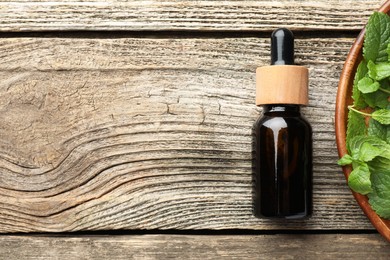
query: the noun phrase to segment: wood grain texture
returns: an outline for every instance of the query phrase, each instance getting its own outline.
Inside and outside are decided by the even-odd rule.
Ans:
[[[150,30],[154,31],[165,30],[234,31],[269,31],[279,27],[288,27],[295,30],[361,30],[371,12],[378,9],[385,0],[319,0],[315,1],[295,0],[288,0],[270,1],[266,0],[246,1],[241,0],[219,1],[135,1],[131,0],[123,1],[41,1],[20,0],[16,1],[0,1],[0,31],[6,32],[29,31],[103,30],[126,30],[135,31]]]
[[[0,236],[0,258],[9,260],[30,259],[75,259],[79,260],[88,259],[224,259],[335,259],[388,259],[390,252],[390,245],[377,234],[357,235],[280,235],[221,235],[217,236],[191,235],[141,235],[93,236],[57,236],[53,237],[39,236]]]
[[[280,221],[258,220],[252,216],[251,127],[261,111],[255,105],[255,68],[268,63],[269,39],[249,38],[199,39],[195,38],[120,38],[110,39],[88,38],[12,38],[0,39],[0,232],[17,232],[42,231],[55,232],[85,230],[131,229],[369,229],[373,228],[354,201],[347,187],[340,167],[336,165],[337,157],[333,123],[335,99],[338,77],[347,52],[353,40],[348,38],[326,39],[301,39],[297,41],[296,63],[310,66],[310,106],[303,110],[314,129],[314,216],[308,221]]]

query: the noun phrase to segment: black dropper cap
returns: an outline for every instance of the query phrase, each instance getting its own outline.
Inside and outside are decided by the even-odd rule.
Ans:
[[[274,31],[271,36],[271,65],[294,65],[294,37],[293,33],[289,30],[285,28],[281,28]]]

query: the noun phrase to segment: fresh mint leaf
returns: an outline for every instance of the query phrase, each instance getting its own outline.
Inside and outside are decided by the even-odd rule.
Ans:
[[[382,157],[378,157],[369,163],[369,169],[372,174],[371,175],[372,188],[372,192],[368,194],[369,199],[369,203],[379,216],[386,218],[390,218],[390,160]]]
[[[388,43],[387,48],[388,61],[390,61],[390,43]]]
[[[375,63],[370,60],[367,65],[367,66],[369,70],[368,74],[370,78],[374,79],[377,81],[379,81],[386,78],[390,76],[390,63],[388,62],[383,62]]]
[[[364,142],[360,148],[359,151],[359,160],[365,162],[371,161],[372,160],[376,157],[382,154],[383,150],[374,146],[375,145],[370,144],[370,142]]]
[[[390,61],[390,43],[388,44],[387,45],[387,51],[386,49],[387,55],[387,61]]]
[[[380,109],[375,111],[371,114],[372,118],[381,123],[381,124],[388,125],[390,124],[390,110],[388,109]]]
[[[363,93],[370,93],[374,92],[378,90],[380,86],[379,82],[375,81],[372,79],[368,77],[365,77],[359,81],[358,84],[358,89]]]
[[[366,132],[365,121],[363,116],[351,110],[348,114],[347,131],[346,135],[346,139],[347,149],[350,154],[351,152],[350,143],[353,138],[357,136],[365,135]]]
[[[338,159],[338,165],[342,166],[351,164],[353,162],[352,157],[348,154],[344,155],[339,161]]]
[[[390,144],[390,125],[384,125],[375,120],[371,118],[369,121],[367,132],[369,136],[375,136],[385,141],[389,144]]]
[[[368,167],[367,164],[362,164],[355,168],[354,168],[350,175],[349,174],[348,183],[349,187],[356,192],[360,193],[364,195],[368,194],[368,193],[372,192],[370,176],[371,175]]]
[[[387,92],[388,96],[390,92],[390,85],[389,78],[387,78],[385,79],[380,81],[381,89],[381,91]],[[389,108],[390,110],[390,107]]]
[[[358,88],[358,82],[365,77],[368,72],[367,64],[363,59],[359,64],[357,70],[355,74],[353,87],[352,90],[352,97],[354,101],[354,107],[359,108],[357,109],[365,108],[367,105],[361,92]]]
[[[363,49],[363,55],[366,60],[370,60],[376,62],[384,62],[388,60],[387,47],[389,43],[390,33],[390,17],[386,14],[379,12],[374,12],[370,17],[367,25],[366,30]]]
[[[375,156],[383,156],[384,153],[386,157],[387,156],[387,152],[388,150],[390,155],[390,145],[386,143],[386,142],[375,136],[358,135],[352,138],[349,143],[350,154],[353,160],[359,161],[362,162],[366,162],[373,159],[369,157],[371,157],[373,153],[376,153],[376,151],[373,151],[372,154],[368,154],[367,150],[371,150],[370,149],[370,146],[380,149],[380,153]],[[364,144],[369,144],[369,146]],[[364,151],[362,153],[362,150],[366,150]]]
[[[382,108],[386,108],[388,105],[388,95],[385,93],[381,91],[375,91],[377,92],[362,94],[366,103],[371,107],[374,108],[378,108],[376,107]]]
[[[369,167],[370,171],[376,172],[380,172],[385,174],[389,173],[390,175],[390,158],[381,157],[377,157],[372,161],[367,164]]]

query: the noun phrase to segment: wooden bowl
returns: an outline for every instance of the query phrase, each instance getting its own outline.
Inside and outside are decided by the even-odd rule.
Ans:
[[[335,121],[336,140],[338,149],[339,156],[340,158],[347,153],[346,142],[346,134],[348,110],[347,106],[353,103],[352,96],[351,98],[354,76],[357,68],[362,58],[362,51],[365,29],[363,29],[358,36],[351,48],[344,65],[340,78],[336,100]],[[353,195],[360,206],[371,222],[378,231],[384,237],[390,242],[390,220],[384,220],[375,213],[369,204],[367,196],[362,195],[352,191]],[[383,4],[379,11],[390,14],[390,0]],[[349,166],[344,166],[343,169],[344,174],[347,180],[352,168]]]

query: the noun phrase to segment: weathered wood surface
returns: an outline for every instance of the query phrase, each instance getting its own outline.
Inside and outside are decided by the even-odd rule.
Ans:
[[[377,10],[384,0],[318,0],[314,1],[298,0],[285,0],[275,1],[263,0],[241,1],[237,0],[223,1],[173,1],[136,1],[132,0],[122,1],[41,1],[20,0],[16,1],[0,1],[0,31],[6,32],[21,31],[94,30],[128,30],[132,31],[145,30],[174,30],[227,31],[269,31],[277,27],[287,27],[297,30],[360,30],[367,20],[369,15],[373,10]]]
[[[315,259],[388,259],[390,252],[390,245],[377,234],[323,235],[295,235],[221,235],[217,236],[191,235],[135,235],[99,236],[57,236],[53,237],[41,236],[0,236],[0,258],[9,260],[30,259],[70,259],[189,259]]]
[[[255,67],[268,63],[269,39],[251,38],[122,38],[100,39],[89,35],[84,38],[62,38],[48,37],[0,39],[0,232],[61,231],[124,229],[371,229],[372,227],[354,201],[338,166],[333,123],[335,99],[339,74],[353,38],[297,39],[296,62],[310,66],[310,106],[303,111],[314,127],[314,215],[310,220],[282,222],[259,220],[252,216],[251,161],[251,128],[260,111],[254,105],[255,83]]]

